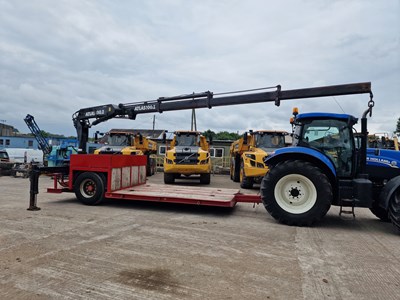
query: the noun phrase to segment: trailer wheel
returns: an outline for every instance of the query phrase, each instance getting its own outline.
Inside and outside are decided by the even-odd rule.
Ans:
[[[266,209],[274,218],[280,222],[288,225],[303,226],[309,226],[318,221],[325,216],[330,207],[333,196],[332,191],[332,187],[327,177],[319,168],[308,162],[296,160],[294,161],[288,161],[280,163],[271,169],[264,177],[261,184],[261,199]]]
[[[164,183],[167,184],[171,184],[175,182],[175,174],[173,173],[164,173]]]
[[[247,177],[245,176],[244,167],[244,163],[245,162],[241,161],[240,168],[240,187],[246,189],[250,189],[252,188],[254,183],[254,179],[251,177]]]
[[[389,218],[390,220],[395,227],[400,231],[400,188],[397,188],[397,189],[392,196],[389,201],[389,214],[388,212]]]
[[[80,174],[77,178],[74,185],[74,191],[76,196],[83,204],[88,205],[96,205],[100,203],[104,199],[104,195],[105,189],[104,182],[99,174],[91,172],[86,172]]]
[[[211,178],[211,174],[209,173],[205,173],[207,174],[200,174],[200,183],[203,184],[210,184]]]

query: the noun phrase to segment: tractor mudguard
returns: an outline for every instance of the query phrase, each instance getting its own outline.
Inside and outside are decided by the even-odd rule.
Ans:
[[[322,165],[324,169],[326,168],[330,170],[332,176],[336,178],[336,170],[334,165],[332,161],[324,154],[317,150],[310,148],[297,146],[295,147],[287,147],[278,149],[265,158],[264,163],[269,166],[273,166],[282,161],[285,161],[291,159],[299,159],[306,160],[312,162],[317,166]]]
[[[387,183],[382,190],[379,197],[379,206],[385,209],[388,209],[389,201],[392,196],[396,190],[396,189],[400,187],[400,176],[397,176],[388,181]]]

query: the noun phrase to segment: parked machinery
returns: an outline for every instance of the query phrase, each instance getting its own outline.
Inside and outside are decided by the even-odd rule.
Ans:
[[[43,151],[45,163],[50,167],[54,167],[68,165],[70,158],[71,154],[75,154],[79,151],[72,146],[63,144],[61,145],[53,146],[49,144],[49,143],[43,135],[42,132],[38,126],[32,115],[28,114],[24,119],[25,122],[37,141],[39,146],[39,149]]]
[[[253,131],[245,132],[242,138],[239,139],[232,143],[230,149],[230,175],[232,180],[236,182],[240,182],[240,186],[247,189],[252,188],[254,183],[260,183],[263,177],[268,170],[267,166],[264,163],[264,159],[272,152],[286,145],[285,139],[288,134],[286,131],[275,131],[259,130],[257,131]]]
[[[282,100],[370,93],[368,108],[363,114],[361,120],[361,128],[360,147],[356,149],[353,131],[358,119],[348,114],[316,113],[294,114],[293,146],[278,149],[264,160],[269,169],[261,182],[261,198],[254,194],[234,193],[227,197],[225,191],[218,199],[213,192],[205,196],[201,189],[195,198],[186,191],[177,188],[162,192],[160,186],[144,185],[145,177],[139,170],[145,168],[144,156],[110,155],[91,155],[79,154],[71,156],[71,165],[64,167],[34,167],[31,173],[30,210],[36,210],[36,196],[39,190],[38,179],[40,174],[50,173],[57,177],[63,189],[53,188],[51,192],[74,191],[78,198],[86,204],[98,204],[106,197],[120,199],[143,200],[232,207],[238,202],[250,202],[257,203],[262,200],[268,212],[280,222],[291,225],[310,225],[319,220],[326,214],[332,204],[341,207],[341,213],[346,212],[354,213],[354,207],[367,207],[383,220],[389,220],[400,230],[400,160],[399,151],[380,149],[367,152],[368,131],[367,126],[367,114],[371,116],[374,103],[372,99],[371,83],[360,83],[282,91],[279,86],[276,91],[236,95],[226,95],[213,98],[213,94],[209,92],[172,97],[137,103],[114,105],[106,105],[83,109],[74,114],[74,124],[77,129],[81,152],[85,149],[90,126],[117,117],[134,119],[137,113],[150,113],[186,109],[263,102],[274,102],[277,106]],[[135,184],[144,184],[142,192],[129,188]],[[68,183],[63,181],[65,175],[68,175]],[[95,119],[92,123],[88,122],[91,117]],[[343,210],[349,207],[351,211]]]
[[[151,176],[155,173],[156,165],[156,159],[155,155],[157,152],[157,143],[139,133],[134,134],[130,131],[115,131],[117,132],[110,131],[108,134],[107,144],[95,150],[93,154],[111,154],[134,155],[144,155],[147,157],[147,161],[146,172],[147,176]]]
[[[176,178],[183,176],[200,175],[200,183],[206,184],[210,184],[211,166],[211,162],[209,149],[209,145],[205,137],[200,132],[194,131],[177,131],[174,133],[174,137],[170,145],[170,149],[166,151],[164,161],[164,181],[166,184],[170,184],[174,182]]]
[[[394,225],[400,229],[400,156],[399,151],[380,149],[367,149],[368,136],[367,125],[367,114],[371,115],[374,104],[371,92],[371,99],[367,109],[363,114],[361,120],[361,134],[357,134],[362,143],[358,149],[355,145],[354,126],[359,119],[347,114],[315,113],[294,114],[293,147],[278,149],[264,160],[270,169],[263,179],[261,187],[261,197],[265,207],[270,214],[280,222],[290,225],[310,225],[320,220],[327,212],[332,204],[340,207],[340,213],[354,213],[354,207],[367,207],[379,218],[385,221],[391,220]]]

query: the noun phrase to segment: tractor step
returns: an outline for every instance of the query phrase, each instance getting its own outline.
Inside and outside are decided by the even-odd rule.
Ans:
[[[354,200],[346,199],[342,199],[340,202],[340,207],[339,216],[341,216],[343,214],[348,214],[353,216],[353,219],[355,219],[355,211],[354,213],[355,202]]]

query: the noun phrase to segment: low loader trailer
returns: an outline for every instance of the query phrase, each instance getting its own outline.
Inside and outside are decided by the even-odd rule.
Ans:
[[[261,203],[260,195],[252,194],[242,194],[239,189],[216,188],[170,185],[146,183],[146,171],[147,157],[143,155],[130,156],[126,155],[90,154],[71,155],[70,166],[55,168],[33,166],[31,172],[30,204],[28,210],[41,210],[37,205],[38,183],[40,174],[47,174],[53,177],[54,186],[46,190],[51,193],[73,192],[82,203],[88,205],[98,205],[105,199],[118,199],[174,203],[226,207],[233,207],[239,202]]]

